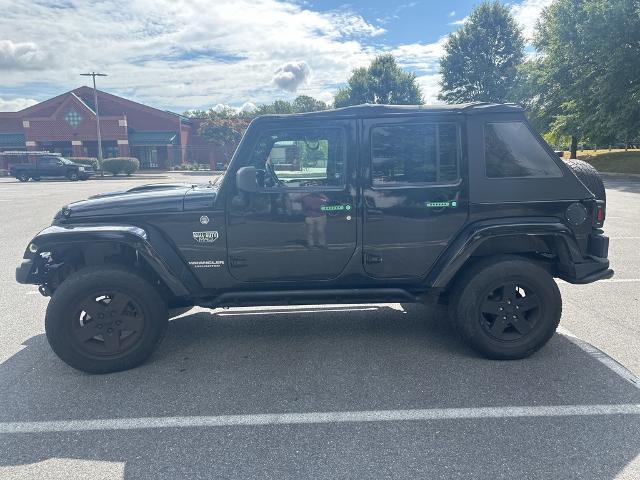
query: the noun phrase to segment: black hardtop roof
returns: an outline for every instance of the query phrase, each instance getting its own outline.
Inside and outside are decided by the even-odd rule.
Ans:
[[[311,112],[294,114],[272,114],[264,115],[257,118],[293,118],[297,117],[310,118],[349,118],[381,116],[404,114],[431,114],[436,113],[445,114],[445,113],[470,115],[484,113],[515,113],[524,112],[520,106],[513,104],[503,104],[479,102],[474,103],[458,104],[451,105],[447,104],[425,105],[395,105],[365,104],[315,112]]]

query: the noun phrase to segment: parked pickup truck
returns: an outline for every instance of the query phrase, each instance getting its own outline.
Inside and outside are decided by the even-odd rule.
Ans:
[[[10,166],[10,175],[16,178],[22,182],[26,182],[30,179],[37,181],[45,177],[65,177],[71,181],[86,180],[94,174],[92,167],[75,163],[67,159],[60,156],[51,155],[47,156],[37,157],[35,163],[18,164]]]

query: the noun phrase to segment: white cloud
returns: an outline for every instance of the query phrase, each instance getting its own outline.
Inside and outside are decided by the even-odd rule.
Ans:
[[[427,75],[419,76],[416,79],[422,90],[423,95],[425,104],[435,104],[444,103],[437,98],[440,91],[440,87],[441,75],[435,73]]]
[[[41,42],[43,32],[47,32],[47,43],[38,43],[41,52],[52,57],[38,77],[49,81],[49,89],[69,90],[85,82],[78,74],[88,69],[102,71],[110,75],[99,80],[99,88],[156,106],[178,110],[204,107],[213,103],[235,103],[249,98],[255,103],[269,102],[286,94],[273,81],[274,71],[289,62],[305,62],[314,75],[299,87],[302,94],[317,95],[345,81],[353,68],[368,63],[374,50],[366,45],[384,31],[351,11],[316,12],[302,5],[274,0],[216,0],[215,5],[208,0],[129,0],[126,10],[118,0],[75,0],[69,8],[52,8],[45,2],[16,2],[12,0],[0,0],[0,31],[10,42]],[[33,75],[25,68],[16,68],[2,73],[2,87],[20,87],[33,82]]]
[[[290,92],[296,92],[298,88],[307,82],[311,74],[311,71],[308,64],[303,61],[298,62],[289,62],[279,67],[276,71],[273,78],[273,83],[281,89]]]
[[[418,73],[426,73],[436,71],[438,68],[440,59],[444,53],[444,47],[447,40],[448,36],[443,36],[437,42],[425,44],[419,43],[401,45],[390,51],[402,66]]]
[[[254,103],[250,102],[245,102],[242,106],[238,108],[238,111],[242,113],[245,112],[254,112],[257,108],[257,107]]]
[[[0,98],[0,112],[10,112],[22,110],[39,102],[35,100],[30,98],[20,98],[6,99]]]
[[[28,70],[45,68],[50,60],[49,56],[40,49],[36,43],[30,42],[14,42],[10,40],[0,40],[0,69],[5,70]]]
[[[532,41],[536,23],[544,8],[545,8],[551,4],[553,0],[523,0],[520,4],[512,4],[511,9],[513,16],[523,29],[524,35],[527,41]]]
[[[449,11],[449,16],[452,17],[454,17],[456,15],[456,11],[454,10],[450,12]]]
[[[87,70],[105,71],[109,76],[98,80],[99,88],[154,106],[181,111],[190,108],[206,108],[215,103],[237,105],[248,99],[256,103],[270,102],[279,98],[291,100],[295,94],[306,94],[329,102],[335,90],[344,83],[354,68],[367,65],[376,53],[389,51],[397,55],[401,65],[415,72],[424,88],[432,90],[446,36],[433,43],[424,42],[405,45],[389,45],[380,26],[347,9],[319,12],[305,3],[278,0],[128,0],[126,10],[119,0],[74,0],[61,6],[60,1],[17,2],[13,0],[0,0],[0,69],[2,73],[2,87],[18,93],[25,87],[21,97],[33,97],[34,68],[40,68],[36,81],[47,83],[47,91],[58,90],[62,92],[87,82],[77,74]],[[285,65],[304,61],[311,73],[298,85],[296,93],[281,89],[282,82],[274,82],[274,72]],[[540,11],[552,0],[525,0],[510,7],[526,31],[531,31]],[[290,74],[283,67],[281,77]]]
[[[449,23],[448,25],[453,26],[461,26],[465,24],[469,19],[469,17],[467,16],[463,18]]]

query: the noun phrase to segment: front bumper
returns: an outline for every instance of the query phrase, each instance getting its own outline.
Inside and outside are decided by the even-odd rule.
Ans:
[[[34,265],[34,261],[31,259],[24,259],[16,269],[16,274],[15,274],[17,282],[23,284],[29,284],[33,283],[30,280],[32,276],[32,273]]]

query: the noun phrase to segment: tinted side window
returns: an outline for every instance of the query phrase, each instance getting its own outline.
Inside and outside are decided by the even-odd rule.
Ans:
[[[486,174],[488,178],[522,177],[562,177],[562,172],[551,156],[538,141],[523,122],[501,122],[499,123],[486,123],[484,130]]]
[[[58,163],[58,159],[54,157],[44,157],[40,159],[40,165],[43,166],[49,167],[50,166],[56,166]]]
[[[372,128],[371,137],[372,181],[374,186],[382,186],[392,184],[433,183],[449,182],[458,180],[459,141],[457,124],[435,124],[389,125]]]
[[[287,129],[268,132],[261,136],[253,152],[250,163],[255,166],[259,173],[258,181],[261,186],[267,188],[285,187],[283,188],[318,186],[345,186],[345,136],[343,130],[328,128],[316,129]]]

